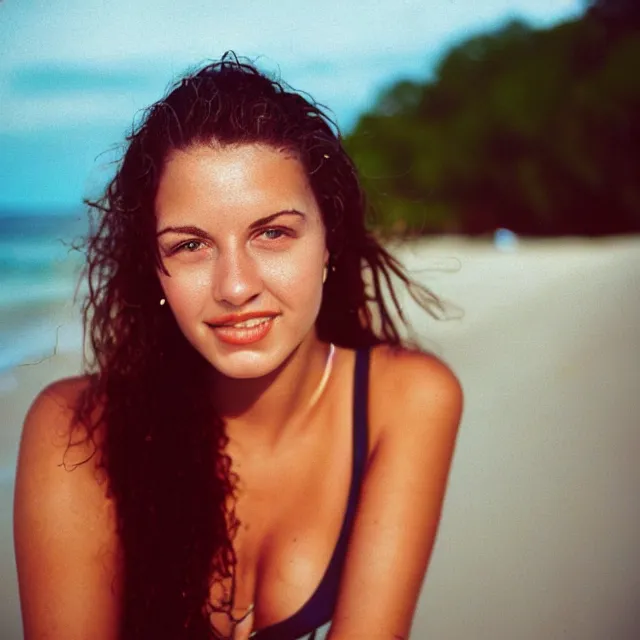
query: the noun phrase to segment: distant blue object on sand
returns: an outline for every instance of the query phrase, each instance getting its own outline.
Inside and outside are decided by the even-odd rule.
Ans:
[[[495,247],[500,251],[507,252],[513,252],[517,250],[518,246],[518,238],[516,234],[504,228],[500,228],[495,231],[494,240]]]

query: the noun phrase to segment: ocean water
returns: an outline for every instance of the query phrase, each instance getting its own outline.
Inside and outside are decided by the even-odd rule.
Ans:
[[[85,282],[80,283],[75,304],[73,300],[84,261],[84,253],[72,249],[73,243],[86,235],[89,221],[85,212],[56,213],[12,212],[0,211],[0,373],[24,363],[37,361],[57,351],[80,349],[82,342],[80,307],[87,289]]]

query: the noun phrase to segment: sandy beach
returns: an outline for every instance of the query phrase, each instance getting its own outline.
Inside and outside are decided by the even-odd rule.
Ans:
[[[434,321],[402,296],[422,345],[442,357],[458,375],[465,392],[465,407],[438,538],[422,593],[411,637],[420,640],[572,639],[579,640],[631,640],[640,636],[640,502],[637,498],[640,470],[640,237],[589,240],[565,239],[520,242],[516,250],[498,251],[490,240],[451,238],[421,241],[394,250],[418,280],[450,303],[458,319]],[[21,424],[33,397],[51,380],[80,373],[81,358],[78,352],[64,352],[39,363],[20,367],[0,376],[0,570],[4,577],[0,591],[0,639],[11,640],[22,638],[11,529],[13,479]]]

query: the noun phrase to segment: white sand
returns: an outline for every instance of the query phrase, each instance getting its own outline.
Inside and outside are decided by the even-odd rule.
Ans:
[[[442,347],[442,354],[458,374],[465,390],[465,409],[438,539],[411,637],[437,640],[570,638],[580,640],[640,638],[640,501],[637,497],[640,475],[640,238],[612,241],[527,244],[516,254],[503,255],[471,242],[459,250],[440,242],[407,257],[408,266],[424,266],[432,256],[459,255],[462,270],[457,274],[434,274],[426,282],[465,309],[463,321],[424,325],[424,331]]]
[[[640,501],[637,497],[640,476],[640,237],[593,241],[561,240],[522,243],[516,253],[498,253],[488,242],[449,238],[423,242],[397,251],[411,269],[458,268],[458,272],[423,271],[418,279],[465,311],[463,319],[439,323],[411,308],[410,315],[428,348],[438,353],[457,373],[465,390],[465,409],[440,530],[414,624],[412,638],[435,640],[630,639],[640,637],[640,550]],[[80,356],[68,355],[17,372],[18,389],[0,394],[0,452],[3,468],[14,467],[19,427],[31,399],[50,380],[78,372]],[[4,577],[0,600],[0,638],[8,640],[21,637],[10,533],[11,486],[0,482],[0,569]]]

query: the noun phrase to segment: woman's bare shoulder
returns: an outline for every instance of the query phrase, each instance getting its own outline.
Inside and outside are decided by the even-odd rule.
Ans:
[[[418,387],[423,390],[425,384],[442,384],[459,385],[458,379],[450,367],[441,359],[434,354],[429,353],[413,348],[389,344],[380,344],[372,349],[372,368],[374,375],[372,382],[389,387],[407,389],[407,382],[416,382]],[[415,390],[415,385],[410,383],[408,391]]]
[[[92,382],[92,375],[80,375],[57,379],[51,382],[40,391],[30,406],[29,413],[36,413],[41,417],[52,419],[51,424],[56,423],[61,426],[60,421],[65,422],[71,418],[74,413],[83,394]]]
[[[372,446],[358,504],[358,511],[349,543],[348,559],[341,581],[340,597],[333,618],[332,632],[341,637],[380,637],[380,629],[389,637],[408,637],[412,618],[436,536],[461,413],[461,387],[451,369],[437,357],[410,349],[381,345],[372,349],[370,366],[369,421]],[[389,575],[401,576],[401,580],[389,581]]]
[[[73,412],[82,394],[87,388],[91,381],[91,375],[78,375],[55,380],[42,389],[32,404],[32,408],[37,405],[42,405],[44,411],[53,411],[55,416],[59,411]]]
[[[59,379],[50,383],[40,391],[31,404],[26,415],[23,426],[18,463],[18,472],[30,472],[35,465],[39,473],[47,473],[57,475],[56,470],[62,467],[69,468],[94,457],[99,437],[98,429],[91,429],[85,422],[75,420],[76,410],[83,393],[91,382],[90,376],[84,375]],[[96,405],[90,415],[92,421],[96,419],[98,407]],[[95,470],[95,462],[87,466]]]
[[[43,389],[32,402],[24,422],[17,467],[14,503],[14,537],[25,637],[74,638],[78,637],[115,638],[118,612],[119,565],[115,510],[98,464],[99,456],[88,429],[74,424],[75,409],[82,393],[91,380],[83,376],[56,380]]]
[[[457,414],[462,410],[463,393],[460,381],[449,365],[435,355],[418,350],[395,345],[383,344],[377,346],[372,350],[370,386],[370,404],[375,420],[378,435],[387,430],[397,431],[396,426],[404,423],[406,418],[413,418],[424,409],[426,415],[436,411]]]

